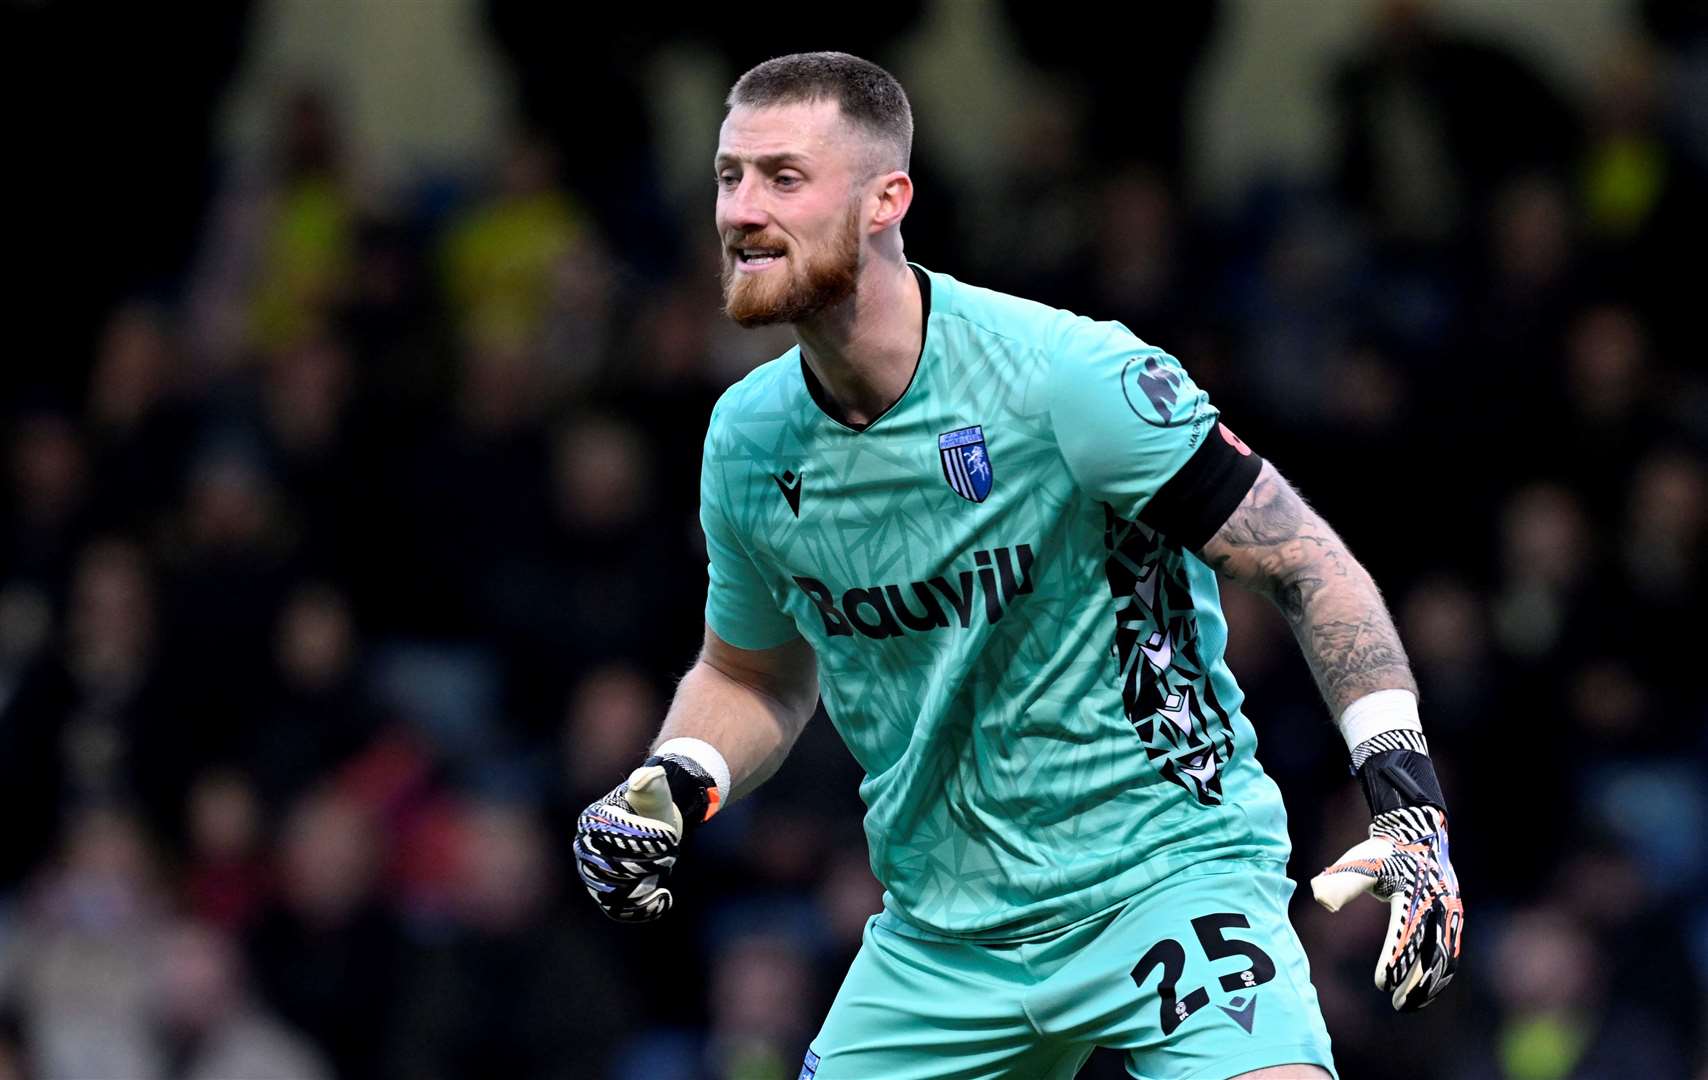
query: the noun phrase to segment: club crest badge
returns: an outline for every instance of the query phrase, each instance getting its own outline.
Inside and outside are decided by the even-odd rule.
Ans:
[[[976,425],[941,434],[939,438],[939,451],[945,478],[949,486],[960,496],[975,503],[982,503],[990,493],[993,483],[992,465],[981,426]]]

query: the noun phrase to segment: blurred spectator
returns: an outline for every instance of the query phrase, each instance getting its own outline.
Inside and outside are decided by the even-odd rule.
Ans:
[[[1501,519],[1504,588],[1496,599],[1495,624],[1501,643],[1511,655],[1531,659],[1544,656],[1558,645],[1590,575],[1593,541],[1578,498],[1563,488],[1539,484],[1520,491],[1510,499]]]
[[[160,752],[144,742],[163,733],[145,729],[130,707],[142,705],[155,649],[153,588],[140,551],[121,541],[98,541],[85,550],[75,573],[64,661],[78,698],[70,711],[64,745],[69,758],[66,764],[76,789],[89,801],[100,801],[150,786],[140,777],[125,775],[126,762],[135,763],[135,755],[155,756]]]
[[[1577,436],[1543,452],[1559,455],[1562,471],[1568,472],[1575,487],[1588,495],[1599,518],[1619,513],[1618,493],[1644,445],[1655,436],[1656,418],[1652,365],[1646,331],[1635,312],[1623,306],[1600,305],[1585,308],[1572,319],[1564,345],[1565,419]],[[1540,459],[1534,465],[1546,467]]]
[[[1694,609],[1704,593],[1704,547],[1708,542],[1708,471],[1701,460],[1681,452],[1660,450],[1638,462],[1624,521],[1622,558],[1635,590],[1646,602],[1668,610],[1669,619]]]
[[[651,526],[657,499],[654,478],[657,468],[640,428],[613,417],[590,414],[575,417],[555,431],[545,518],[495,557],[485,575],[483,594],[491,630],[503,646],[524,701],[536,711],[542,702],[561,700],[568,679],[601,663],[616,661],[657,664],[674,644],[674,655],[688,655],[700,636],[698,624],[663,623],[654,616],[697,585],[699,566],[690,567],[671,545],[672,536]],[[695,461],[678,461],[663,466],[698,473]]]
[[[387,1030],[398,999],[401,939],[394,918],[380,903],[376,893],[382,841],[367,810],[349,797],[325,790],[304,795],[285,821],[280,839],[278,890],[249,935],[248,951],[258,988],[271,1009],[317,1042],[340,1077],[375,1077],[385,1075],[385,1047],[378,1035]]]
[[[709,988],[712,1005],[711,1056],[715,1076],[723,1080],[759,1080],[784,1073],[796,1062],[821,1017],[810,1013],[812,976],[799,942],[776,936],[757,936],[734,941],[712,960],[713,982]]]
[[[322,335],[300,339],[274,356],[268,366],[264,405],[268,428],[283,459],[298,469],[328,468],[335,460],[344,412],[351,394],[349,357],[340,342]]]
[[[0,800],[12,825],[0,850],[0,880],[16,880],[57,841],[61,817],[76,808],[115,801],[135,801],[153,831],[170,831],[189,772],[169,692],[158,675],[155,585],[142,551],[129,542],[107,538],[81,550],[73,573],[63,635],[57,648],[44,654],[24,673],[0,725],[7,752],[0,755]]]
[[[1453,1074],[1471,1080],[1562,1080],[1633,1074],[1656,1077],[1685,1076],[1687,1063],[1679,1047],[1641,1003],[1608,995],[1602,952],[1580,923],[1560,911],[1540,907],[1515,914],[1492,944],[1491,970],[1496,1007],[1487,1032],[1472,1042],[1470,1051]]]
[[[1458,243],[1486,210],[1497,187],[1513,175],[1566,160],[1577,136],[1567,105],[1539,73],[1497,43],[1475,37],[1436,14],[1425,0],[1387,0],[1373,7],[1376,17],[1368,43],[1335,74],[1332,91],[1341,126],[1340,191],[1347,204],[1362,214],[1377,239],[1400,248]]]
[[[1590,140],[1583,169],[1583,191],[1587,223],[1594,233],[1626,240],[1640,231],[1656,209],[1669,178],[1669,148],[1664,145],[1657,124],[1660,74],[1654,50],[1638,39],[1616,42],[1606,55],[1589,118]]]
[[[538,424],[546,410],[544,371],[539,355],[531,343],[521,340],[480,342],[466,356],[462,369],[462,383],[458,400],[459,420],[469,433],[476,438],[496,441],[526,434]]]
[[[632,666],[614,665],[593,670],[577,685],[569,698],[561,743],[568,794],[566,806],[576,812],[605,793],[641,761],[664,715],[664,704],[652,685]]]
[[[332,1071],[311,1045],[257,1007],[248,994],[240,954],[234,943],[220,932],[194,923],[182,923],[169,929],[159,944],[154,966],[153,1007],[158,1022],[165,1066],[161,1075],[189,1080],[331,1080]]]
[[[595,235],[590,222],[571,245],[552,264],[540,340],[547,367],[546,377],[554,397],[573,400],[606,375],[608,365],[617,352],[618,305],[624,301],[625,274],[617,264],[617,252]]]
[[[343,165],[333,114],[326,100],[314,90],[301,90],[288,102],[281,124],[280,159],[275,163],[277,181],[262,229],[252,314],[252,342],[264,348],[289,343],[318,328],[348,292],[354,252],[354,205],[344,182]]]
[[[476,802],[464,808],[459,825],[454,882],[456,928],[442,938],[422,944],[409,971],[392,1060],[396,1076],[427,1080],[484,1075],[537,1078],[603,1076],[612,1044],[633,1017],[634,979],[613,976],[613,972],[629,971],[596,934],[587,933],[579,922],[552,918],[557,890],[545,836],[535,815],[519,807]]]
[[[435,238],[425,225],[395,207],[380,207],[359,223],[357,237],[357,268],[353,293],[339,315],[336,337],[347,342],[363,384],[382,405],[421,408],[442,394],[449,376],[450,349],[444,347],[449,334],[438,305],[439,291],[423,250]],[[383,418],[395,423],[400,417],[390,416]]]
[[[713,980],[705,988],[711,1008],[711,1027],[704,1038],[684,1031],[662,1029],[646,1032],[625,1048],[613,1073],[614,1080],[638,1080],[650,1076],[669,1076],[689,1080],[767,1080],[795,1069],[819,1016],[808,1015],[810,976],[800,944],[780,936],[760,933],[731,940],[707,964]]]
[[[232,933],[244,931],[257,915],[269,889],[269,871],[264,859],[261,806],[253,787],[243,774],[231,771],[211,771],[198,777],[188,794],[188,855],[184,869],[185,905],[190,915],[209,927]]]
[[[1700,193],[1708,179],[1708,163],[1692,158],[1685,146],[1689,120],[1663,116],[1663,98],[1669,76],[1660,53],[1651,42],[1629,37],[1608,44],[1587,115],[1588,138],[1578,172],[1584,219],[1606,281],[1616,284],[1638,303],[1665,340],[1683,343],[1695,322],[1694,294],[1676,272],[1708,231],[1708,214],[1701,206]]]
[[[27,902],[20,935],[19,996],[33,1059],[30,1070],[44,1077],[69,1076],[116,1080],[161,1075],[165,1068],[150,1025],[154,991],[150,976],[153,945],[167,915],[161,871],[136,819],[122,811],[103,809],[82,812],[70,826],[60,856],[33,886]]]
[[[1702,980],[1699,970],[1688,964],[1655,965],[1650,960],[1653,955],[1685,955],[1688,949],[1689,922],[1674,900],[1662,896],[1644,880],[1644,870],[1630,854],[1609,842],[1588,844],[1568,853],[1555,873],[1557,895],[1564,898],[1564,906],[1602,943],[1607,961],[1606,983],[1611,997],[1641,1003],[1664,1025],[1677,1045],[1688,1048],[1692,1034],[1699,1029]]]
[[[191,291],[192,337],[199,361],[215,369],[225,369],[246,360],[252,350],[277,348],[325,328],[338,305],[349,297],[355,252],[356,210],[345,172],[346,166],[333,108],[322,91],[305,85],[281,100],[267,160],[233,171],[215,209]]]
[[[88,464],[83,440],[69,416],[48,407],[19,411],[9,425],[7,455],[7,519],[0,563],[8,568],[8,577],[28,577],[43,585],[57,585],[66,569],[64,559],[79,538],[88,490]]]
[[[21,582],[0,587],[0,716],[4,715],[32,666],[53,637],[55,613],[52,601],[45,589]]]
[[[1287,417],[1292,424],[1306,427],[1322,419],[1328,396],[1326,360],[1342,351],[1351,340],[1352,325],[1348,315],[1353,295],[1355,248],[1350,234],[1327,208],[1306,197],[1281,194],[1259,200],[1251,215],[1265,219],[1254,231],[1249,276],[1242,277],[1233,295],[1246,347],[1239,366],[1246,393],[1272,415]]]
[[[294,575],[292,560],[295,538],[285,519],[276,486],[250,451],[233,444],[212,449],[191,466],[178,519],[178,541],[170,549],[175,559],[165,578],[163,613],[169,649],[163,654],[163,676],[170,684],[183,742],[177,749],[189,774],[208,763],[234,760],[243,750],[246,728],[231,721],[255,708],[257,689],[267,686],[274,625]]]
[[[1176,328],[1189,301],[1186,296],[1185,238],[1179,236],[1183,224],[1175,196],[1158,172],[1130,167],[1101,183],[1094,224],[1088,231],[1092,244],[1086,260],[1090,280],[1074,287],[1078,303],[1099,310],[1131,327],[1143,327],[1146,339],[1174,348],[1181,333]]]
[[[552,150],[533,138],[516,138],[506,153],[498,189],[490,203],[472,209],[449,229],[444,252],[446,288],[452,309],[461,321],[466,339],[478,347],[529,348],[539,344],[560,263],[570,256],[582,239],[582,213],[556,185],[556,162]]]
[[[1043,6],[1007,0],[1002,6],[1022,53],[1055,79],[1066,83],[1087,111],[1088,148],[1100,171],[1133,163],[1147,167],[1171,185],[1178,183],[1186,153],[1184,108],[1193,77],[1223,18],[1223,4],[1206,2],[1149,12],[1143,29],[1147,59],[1143,81],[1131,78],[1131,40],[1122,34],[1085,34],[1082,29],[1101,17],[1095,4],[1083,1]]]
[[[255,401],[234,401],[224,414],[221,430],[233,442],[251,443],[278,485],[278,496],[289,521],[293,558],[323,574],[357,581],[386,556],[377,538],[382,536],[387,489],[385,437],[366,413],[385,405],[362,397],[361,380],[345,339],[329,333],[316,333],[268,355]]]
[[[384,579],[393,619],[405,625],[410,636],[464,636],[480,627],[481,578],[493,561],[525,541],[541,518],[548,454],[543,426],[550,403],[544,398],[541,363],[531,344],[509,343],[476,347],[462,356],[450,412],[424,428],[389,461],[384,483],[391,489],[374,493],[388,502],[391,513],[374,521],[380,534],[371,547],[379,558],[369,566]]]
[[[867,853],[862,844],[836,848],[824,861],[822,882],[817,891],[817,904],[823,920],[823,957],[819,969],[839,977],[851,964],[862,942],[866,925],[882,908],[882,888],[872,874]],[[816,994],[816,1007],[811,1011],[816,1018],[828,1011],[837,983],[834,979],[821,982],[822,990]]]
[[[193,433],[193,411],[186,401],[178,345],[167,312],[144,304],[129,304],[119,309],[107,323],[91,375],[86,411],[93,467],[93,512],[97,527],[152,535],[162,527],[164,512],[173,499]]]
[[[694,516],[681,527],[690,533],[698,529],[698,469],[668,467],[670,463],[697,461],[704,438],[706,417],[727,384],[750,369],[763,348],[747,337],[731,342],[718,340],[716,324],[724,322],[709,274],[705,282],[674,281],[649,296],[636,326],[636,339],[629,347],[636,359],[612,372],[617,402],[622,412],[646,429],[655,461],[667,464],[654,477],[659,505],[693,508]],[[720,345],[741,362],[727,371],[721,369]],[[778,353],[791,346],[783,343]]]
[[[1516,404],[1525,430],[1546,431],[1553,411],[1550,395],[1558,365],[1556,349],[1570,318],[1578,282],[1577,228],[1566,193],[1558,182],[1542,174],[1527,174],[1502,185],[1493,195],[1484,257],[1471,306],[1472,346],[1491,380],[1485,391],[1489,403]],[[1497,414],[1481,421],[1491,427],[1504,422]]]
[[[1487,614],[1482,596],[1466,581],[1448,576],[1427,578],[1408,594],[1396,613],[1423,699],[1430,702],[1432,721],[1430,732],[1443,742],[1472,735],[1495,711],[1498,676],[1494,668]]]
[[[345,596],[328,585],[307,583],[295,587],[279,615],[271,644],[272,662],[265,722],[255,724],[247,734],[241,758],[255,781],[257,794],[274,813],[280,812],[306,790],[350,759],[376,735],[380,722],[358,679],[359,652],[352,615]]]
[[[572,167],[563,178],[571,194],[598,219],[603,235],[619,239],[624,261],[653,277],[668,275],[682,242],[673,232],[676,216],[660,192],[655,104],[658,87],[651,74],[659,54],[695,32],[726,35],[737,48],[763,50],[770,35],[764,27],[731,22],[693,8],[685,8],[665,20],[645,21],[617,8],[569,10],[517,0],[487,0],[481,5],[489,40],[510,61],[516,81],[515,99],[522,122],[542,135]],[[599,47],[585,50],[576,64],[563,64],[560,42],[570,39],[597,42]],[[734,48],[719,49],[727,57]]]

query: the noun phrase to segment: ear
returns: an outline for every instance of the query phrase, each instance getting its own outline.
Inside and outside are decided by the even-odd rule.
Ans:
[[[872,181],[876,203],[874,211],[869,220],[868,231],[873,234],[895,227],[905,216],[910,206],[913,195],[912,180],[906,172],[897,170],[881,174]]]

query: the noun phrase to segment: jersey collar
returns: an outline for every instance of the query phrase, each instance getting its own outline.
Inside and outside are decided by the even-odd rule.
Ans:
[[[918,374],[926,346],[931,310],[931,281],[929,275],[916,264],[908,263],[919,285],[922,303],[921,345],[910,380],[901,393],[884,411],[867,423],[857,424],[847,419],[845,414],[829,395],[804,359],[804,354],[799,357],[800,368],[809,394],[816,405],[829,419],[856,433],[863,432],[887,415],[905,398]]]

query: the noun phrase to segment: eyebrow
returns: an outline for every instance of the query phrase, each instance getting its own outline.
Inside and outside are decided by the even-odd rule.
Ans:
[[[714,167],[720,169],[728,165],[739,163],[744,160],[750,160],[763,169],[774,169],[810,163],[811,159],[807,155],[795,152],[783,152],[779,153],[759,155],[749,159],[745,159],[735,154],[721,153],[715,158]]]

